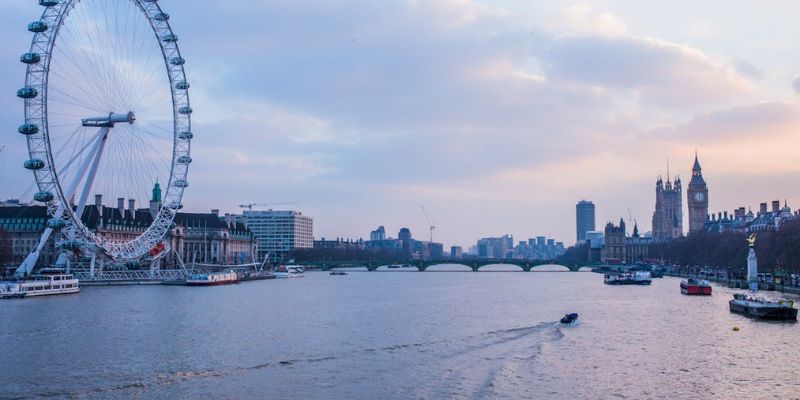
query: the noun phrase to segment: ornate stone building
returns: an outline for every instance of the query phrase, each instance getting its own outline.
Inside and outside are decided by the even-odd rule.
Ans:
[[[659,176],[656,186],[656,200],[655,211],[653,215],[652,228],[653,239],[659,241],[677,238],[683,236],[682,213],[682,186],[680,178],[676,177],[674,184],[670,181],[668,176],[666,183]]]
[[[163,239],[171,248],[170,253],[165,255],[161,267],[165,269],[176,268],[176,252],[187,263],[191,262],[215,264],[237,264],[253,262],[256,258],[256,239],[251,231],[241,222],[220,218],[217,209],[209,213],[177,213],[172,227]],[[149,208],[137,208],[134,200],[117,199],[116,207],[104,206],[102,195],[96,195],[94,204],[84,208],[82,220],[90,230],[113,240],[126,241],[141,235],[153,221],[153,216],[161,207],[161,189],[156,183]],[[33,249],[38,242],[49,218],[45,206],[0,207],[0,264],[8,266],[18,265]],[[40,256],[38,265],[49,265],[55,262],[58,253],[54,239],[58,235],[52,235]]]
[[[621,219],[618,227],[609,222],[605,228],[604,244],[601,251],[601,261],[608,264],[634,264],[647,261],[649,252],[649,247],[653,240],[648,237],[643,237],[639,235],[638,227],[635,223],[633,231],[631,236],[627,236],[625,221]]]
[[[692,171],[692,177],[687,190],[687,199],[689,222],[689,234],[695,233],[704,229],[704,225],[708,219],[708,190],[707,185],[703,178],[701,167],[696,153],[694,164]]]

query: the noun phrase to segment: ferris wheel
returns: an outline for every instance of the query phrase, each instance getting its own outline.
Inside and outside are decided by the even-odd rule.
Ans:
[[[50,220],[37,247],[20,266],[16,273],[30,273],[50,235],[58,231],[62,238],[59,242],[62,250],[91,249],[115,260],[131,260],[144,256],[161,242],[182,203],[190,163],[191,125],[191,113],[184,64],[178,46],[178,36],[174,34],[169,23],[170,16],[163,12],[156,0],[38,0],[44,10],[39,20],[30,23],[26,28],[34,34],[30,49],[19,60],[27,66],[25,84],[16,94],[24,100],[25,118],[18,131],[27,138],[29,157],[23,166],[34,173],[38,190],[33,199],[47,206]],[[90,195],[100,193],[108,199],[131,200],[131,215],[135,217],[135,200],[148,201],[154,183],[165,185],[159,207],[138,230],[125,226],[120,217],[109,216],[111,224],[118,224],[124,235],[104,235],[90,229],[82,219]]]

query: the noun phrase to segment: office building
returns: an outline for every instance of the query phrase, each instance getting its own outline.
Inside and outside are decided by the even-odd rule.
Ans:
[[[576,237],[577,243],[581,243],[585,241],[587,232],[595,230],[595,205],[590,201],[582,200],[576,204]]]
[[[313,248],[314,243],[313,234],[313,219],[297,211],[279,211],[273,210],[261,211],[245,210],[243,214],[245,223],[256,239],[258,246],[257,253],[260,260],[267,254],[271,262],[287,261],[292,251],[296,249]]]

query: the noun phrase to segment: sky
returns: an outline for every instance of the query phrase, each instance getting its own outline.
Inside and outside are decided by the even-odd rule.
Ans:
[[[642,231],[650,231],[655,199],[655,181],[659,175],[679,174],[687,186],[696,149],[708,184],[711,212],[780,199],[800,208],[800,17],[800,7],[795,0],[675,0],[664,3],[612,0],[578,2],[489,0],[250,1],[196,2],[189,8],[180,0],[160,0],[179,39],[189,81],[193,115],[192,165],[184,201],[186,211],[240,212],[239,203],[296,202],[293,207],[314,218],[315,238],[368,238],[370,231],[382,224],[394,238],[401,227],[409,227],[417,240],[429,237],[423,205],[436,225],[434,241],[468,247],[481,237],[513,235],[516,241],[545,234],[569,245],[575,243],[575,204],[583,198],[596,203],[598,230],[608,221],[635,219]],[[27,156],[24,137],[15,132],[23,116],[22,102],[13,95],[24,82],[24,67],[17,59],[29,47],[30,35],[24,28],[42,12],[34,0],[3,0],[0,4],[0,93],[0,121],[5,149],[0,157],[0,197],[19,197],[29,189],[34,177],[21,167]]]

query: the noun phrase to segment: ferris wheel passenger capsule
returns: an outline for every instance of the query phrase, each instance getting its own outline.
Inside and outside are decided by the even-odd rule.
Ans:
[[[185,90],[189,89],[190,86],[188,82],[184,81],[181,81],[176,83],[175,88],[181,90]]]
[[[25,53],[20,57],[20,61],[23,63],[28,64],[35,64],[40,62],[41,58],[39,54],[35,53]]]
[[[30,159],[26,161],[25,160],[24,166],[26,169],[31,170],[39,170],[45,167],[45,163],[43,160],[39,159]]]
[[[59,218],[54,218],[47,221],[47,227],[53,229],[57,230],[66,227],[66,223],[63,219]]]
[[[159,13],[155,14],[153,18],[158,21],[168,21],[169,19],[169,14],[161,12],[162,13]]]
[[[185,156],[180,156],[177,161],[180,164],[190,164],[192,161],[191,157],[184,155]]]
[[[174,182],[174,186],[180,188],[184,188],[188,187],[188,183],[186,180],[182,179],[179,179]]]
[[[184,106],[179,108],[178,112],[181,114],[187,115],[192,113],[193,111],[191,107],[187,106]]]
[[[170,43],[173,42],[177,42],[178,38],[177,35],[173,34],[167,34],[162,37],[162,41]]]
[[[185,131],[183,132],[182,132],[178,135],[180,139],[187,140],[191,140],[193,137],[193,133],[190,131]]]
[[[45,32],[49,28],[47,24],[45,22],[39,21],[34,21],[29,24],[27,28],[30,32],[39,33]]]
[[[40,191],[33,195],[35,201],[46,203],[51,201],[54,199],[54,195],[50,192],[42,191]]]
[[[38,91],[34,88],[27,86],[25,86],[17,91],[17,96],[24,99],[31,99],[37,97],[38,93]]]
[[[39,128],[38,125],[32,124],[23,124],[18,127],[18,132],[24,135],[31,135],[35,134],[39,132]]]
[[[47,7],[52,7],[58,5],[59,1],[57,0],[39,0],[39,4],[42,6]]]

